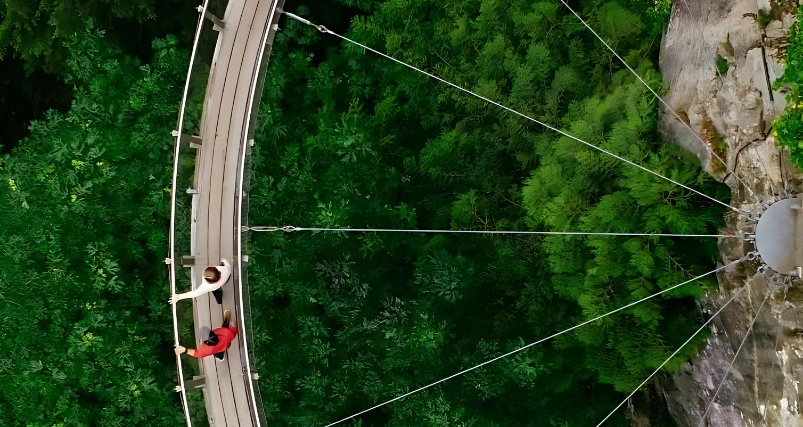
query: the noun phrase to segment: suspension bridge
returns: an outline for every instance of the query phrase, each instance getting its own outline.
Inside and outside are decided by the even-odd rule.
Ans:
[[[259,409],[261,405],[249,350],[249,335],[242,326],[244,317],[243,303],[245,258],[242,254],[241,224],[244,214],[243,183],[254,114],[261,95],[260,78],[276,31],[282,0],[230,0],[222,17],[214,16],[208,9],[208,0],[199,9],[200,14],[193,47],[192,62],[196,59],[200,36],[205,25],[211,25],[218,34],[209,73],[199,135],[185,135],[183,129],[190,75],[185,89],[176,137],[169,257],[171,292],[176,294],[176,279],[180,269],[189,269],[193,289],[203,281],[202,272],[208,265],[219,265],[220,259],[232,260],[232,278],[222,287],[223,297],[220,306],[209,294],[193,299],[192,307],[195,336],[197,343],[207,338],[208,330],[221,326],[224,310],[231,310],[241,332],[228,350],[225,360],[220,362],[211,357],[199,360],[199,375],[186,382],[181,358],[177,356],[179,387],[188,427],[192,425],[186,394],[194,388],[201,388],[210,426],[246,427],[266,425]],[[191,232],[190,253],[176,253],[176,196],[183,191],[191,198]],[[188,148],[184,142],[189,142],[189,150],[195,150],[194,170],[191,188],[177,188],[180,150]],[[177,303],[172,305],[175,341],[179,342]]]
[[[222,17],[212,14],[207,0],[199,8],[199,17],[190,65],[175,137],[174,170],[168,263],[172,295],[176,293],[183,274],[187,273],[192,290],[201,284],[203,268],[218,264],[221,259],[231,260],[233,278],[222,287],[222,305],[206,294],[192,300],[192,325],[186,324],[178,303],[172,305],[175,345],[179,344],[181,327],[191,327],[196,345],[207,338],[208,331],[221,325],[224,310],[231,310],[241,332],[228,350],[224,362],[210,357],[198,360],[197,376],[177,355],[177,390],[180,394],[188,427],[192,426],[192,411],[188,401],[188,393],[201,389],[209,425],[214,426],[266,426],[252,352],[247,282],[247,257],[244,253],[244,232],[379,232],[604,235],[712,238],[722,239],[739,238],[754,239],[753,235],[689,235],[523,231],[345,229],[247,226],[248,160],[265,71],[281,14],[314,27],[322,33],[355,45],[382,58],[393,61],[513,114],[517,115],[675,184],[730,209],[754,222],[759,221],[756,239],[759,251],[724,266],[502,355],[328,424],[333,426],[566,333],[709,275],[728,269],[742,262],[763,258],[768,265],[783,274],[800,276],[803,265],[803,231],[803,206],[798,199],[776,203],[763,216],[727,204],[517,111],[329,30],[304,18],[282,11],[284,0],[229,0]],[[201,34],[210,26],[217,34],[209,69],[198,134],[185,133],[185,113],[190,108],[188,96]],[[736,291],[727,301],[695,334],[701,332],[724,308],[738,297],[743,288]],[[712,151],[711,153],[752,194],[750,186]],[[191,176],[183,180],[180,171],[185,163],[191,165]],[[568,11],[591,31],[595,31],[562,0]],[[625,63],[626,67],[660,100],[660,96]],[[630,398],[632,394],[602,420],[600,426]],[[595,32],[594,35],[620,60],[616,52]],[[187,200],[186,215],[181,215],[182,200]],[[180,244],[182,228],[188,244]],[[664,103],[665,107],[681,121],[680,116]],[[686,124],[698,139],[700,135]]]

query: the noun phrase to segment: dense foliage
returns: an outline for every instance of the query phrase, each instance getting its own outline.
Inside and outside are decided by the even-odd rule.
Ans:
[[[15,52],[35,66],[63,69],[66,82],[75,88],[75,101],[68,113],[51,112],[31,125],[31,136],[0,161],[0,240],[0,306],[6,350],[0,357],[0,425],[53,426],[181,425],[183,416],[177,399],[164,266],[173,130],[187,57],[172,37],[154,41],[154,63],[144,66],[86,23],[88,18],[150,19],[156,2],[6,1],[0,2],[0,52]],[[275,44],[259,116],[251,210],[251,224],[354,227],[684,232],[712,232],[723,212],[685,191],[408,70],[292,21],[284,23]],[[713,267],[714,243],[679,239],[495,237],[394,234],[298,234],[253,235],[251,281],[262,390],[271,425],[322,425],[662,289]],[[348,35],[715,196],[722,189],[701,175],[694,157],[657,141],[655,100],[557,1],[491,0],[339,0],[357,14]],[[703,290],[695,284],[377,411],[365,415],[351,425],[580,425],[596,423],[668,356],[701,321],[693,300]],[[656,89],[661,80],[652,62],[671,0],[587,0],[572,3]],[[673,370],[693,354],[699,339],[670,364]],[[664,413],[652,410],[652,425],[672,425]],[[622,412],[611,423],[626,424]]]
[[[352,45],[338,43],[295,21],[287,21],[276,39],[259,114],[250,217],[252,225],[443,229],[702,233],[715,231],[723,212],[696,195]],[[715,242],[683,239],[586,237],[482,237],[414,234],[274,233],[252,236],[250,278],[262,394],[271,425],[323,425],[680,282],[714,267]],[[390,1],[341,0],[365,13],[354,19],[348,36],[705,192],[722,197],[722,187],[704,177],[694,157],[656,139],[656,100],[558,1],[446,0]],[[594,425],[677,348],[701,322],[694,300],[708,284],[692,284],[652,301],[360,417],[351,425],[426,426]],[[660,90],[661,80],[653,61],[658,43],[649,37],[660,22],[661,3],[590,0],[572,3],[647,81]],[[695,353],[700,337],[670,364],[673,370]],[[672,425],[659,413],[652,413],[652,425]],[[623,410],[611,424],[626,425]]]
[[[177,426],[184,420],[175,392],[175,366],[170,347],[172,338],[169,306],[165,302],[169,292],[162,260],[166,251],[172,148],[171,131],[175,123],[188,54],[176,48],[176,38],[154,41],[156,56],[152,65],[143,65],[106,42],[101,31],[90,28],[75,32],[67,45],[65,80],[74,87],[75,99],[68,113],[51,112],[31,125],[31,135],[0,162],[0,252],[0,306],[2,353],[0,357],[0,425],[45,426]]]
[[[109,16],[135,19],[141,22],[153,15],[154,0],[141,0],[124,2],[67,0],[50,1],[34,0],[1,0],[0,5],[0,15],[3,19],[0,23],[0,58],[10,50],[31,63],[41,63],[56,64],[61,62],[68,53],[64,42],[83,27],[87,18]]]
[[[52,73],[62,73],[65,69],[65,62],[70,56],[67,45],[74,34],[84,28],[89,20],[106,30],[106,38],[121,46],[127,54],[135,55],[144,60],[151,56],[150,43],[156,38],[163,38],[168,34],[183,34],[179,39],[185,47],[190,43],[195,29],[196,7],[200,2],[191,0],[129,0],[123,1],[101,0],[0,0],[0,61],[12,56],[24,59],[27,71],[43,68]],[[220,10],[219,4],[225,0],[210,0],[210,8]]]
[[[791,26],[789,34],[789,45],[787,49],[787,57],[784,63],[784,74],[774,82],[773,86],[776,90],[784,87],[788,90],[786,111],[775,119],[773,123],[773,134],[776,138],[776,142],[781,146],[790,149],[792,162],[799,167],[803,168],[803,114],[800,108],[801,97],[803,90],[803,27],[799,20]]]

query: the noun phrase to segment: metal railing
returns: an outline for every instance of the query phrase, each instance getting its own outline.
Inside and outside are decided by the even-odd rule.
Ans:
[[[228,0],[205,0],[198,9],[199,14],[185,86],[180,106],[180,113],[175,136],[169,239],[169,255],[167,259],[171,293],[190,290],[192,283],[191,275],[177,268],[182,261],[182,256],[194,254],[195,193],[197,172],[195,168],[196,151],[193,147],[194,136],[202,132],[204,119],[217,120],[204,117],[207,87],[214,65],[214,57],[217,52],[217,28],[205,16],[209,10],[220,17],[227,8]],[[253,334],[250,313],[250,300],[248,292],[247,262],[243,258],[246,235],[242,227],[247,225],[248,204],[247,200],[250,178],[250,144],[253,134],[272,42],[284,0],[278,0],[266,24],[259,55],[258,71],[251,85],[237,173],[237,192],[235,196],[235,244],[236,250],[234,263],[237,271],[234,278],[239,308],[238,313],[243,331],[237,336],[242,348],[243,377],[252,409],[252,418],[255,426],[265,426],[266,422],[255,371],[253,347],[248,340]],[[183,338],[194,341],[194,321],[178,321],[189,314],[178,309],[178,304],[172,304],[174,344],[179,345]],[[192,405],[188,404],[186,368],[182,363],[181,356],[176,355],[178,382],[176,389],[180,394],[187,427],[192,427],[193,414]],[[198,372],[199,368],[195,366],[190,370]],[[206,424],[197,418],[195,423]],[[184,191],[185,185],[189,191]]]
[[[239,303],[242,311],[241,316],[244,332],[239,335],[243,350],[244,378],[247,378],[248,393],[253,407],[257,411],[254,425],[261,426],[267,425],[259,387],[255,382],[258,378],[255,374],[255,368],[254,363],[256,359],[253,348],[248,341],[248,336],[253,337],[253,329],[250,312],[250,301],[247,283],[247,263],[243,257],[246,247],[248,235],[247,229],[248,219],[248,205],[247,200],[250,187],[250,154],[264,83],[265,75],[271,52],[273,39],[278,28],[278,21],[285,0],[277,0],[266,23],[266,28],[261,43],[256,78],[252,83],[249,96],[250,101],[246,111],[246,121],[242,141],[240,164],[238,168],[238,189],[236,195],[236,210],[237,228],[236,243],[237,259],[239,264],[238,277]]]
[[[179,187],[183,180],[179,173],[180,170],[186,169],[186,164],[182,163],[181,148],[187,143],[182,136],[184,132],[186,107],[191,86],[196,56],[205,21],[204,16],[207,11],[209,0],[204,0],[203,4],[199,9],[199,14],[185,86],[180,106],[179,117],[175,137],[173,171],[171,191],[171,209],[169,239],[169,253],[166,261],[168,265],[171,294],[176,294],[177,274],[177,262],[179,253],[186,253],[186,239],[180,240],[181,252],[177,251],[176,238],[176,220],[177,214],[181,216],[182,237],[193,233],[186,227],[191,226],[192,201],[187,202],[186,197],[177,198]],[[187,427],[192,427],[191,415],[187,401],[187,392],[184,377],[184,369],[180,355],[176,355],[178,385],[175,389],[180,393],[182,406],[184,411]],[[171,304],[174,334],[174,345],[180,345],[180,339],[177,304]]]

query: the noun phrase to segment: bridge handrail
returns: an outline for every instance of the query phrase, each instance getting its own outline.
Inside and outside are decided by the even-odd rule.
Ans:
[[[248,106],[245,114],[246,120],[244,129],[245,133],[242,138],[241,157],[237,172],[238,176],[237,204],[236,208],[237,228],[238,241],[236,246],[238,265],[239,304],[241,309],[241,314],[245,313],[247,307],[243,300],[244,288],[243,272],[246,267],[242,257],[244,236],[243,221],[243,199],[244,194],[243,187],[244,181],[248,179],[246,169],[246,160],[250,151],[250,143],[253,133],[253,124],[251,119],[255,117],[254,106],[258,110],[266,71],[263,67],[267,65],[266,56],[270,56],[271,40],[271,35],[275,35],[277,18],[277,13],[281,13],[284,1],[276,0],[276,4],[271,13],[266,24],[268,27],[264,33],[261,43],[258,58],[256,79],[252,82]],[[249,346],[247,338],[248,332],[245,327],[245,322],[250,322],[250,316],[246,320],[244,314],[241,319],[243,323],[243,331],[241,340],[243,345],[248,382],[249,392],[253,409],[257,412],[254,417],[257,427],[261,427],[263,414],[259,411],[262,402],[257,402],[258,388],[254,389],[254,378],[251,367]],[[247,203],[245,217],[247,223]]]
[[[174,160],[171,193],[171,211],[169,235],[169,252],[167,260],[169,272],[171,295],[176,294],[176,268],[175,245],[175,228],[177,181],[179,165],[179,154],[184,123],[184,117],[193,66],[204,22],[204,16],[208,7],[209,0],[204,0],[199,15],[185,86],[180,106],[177,134],[175,137]],[[192,427],[189,409],[187,402],[182,363],[180,355],[176,355],[177,372],[179,385],[176,389],[180,392],[182,404],[186,419],[187,427]],[[174,344],[179,346],[179,335],[177,311],[177,304],[171,304],[174,334]]]

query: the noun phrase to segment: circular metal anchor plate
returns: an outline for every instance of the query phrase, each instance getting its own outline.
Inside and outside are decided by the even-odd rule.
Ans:
[[[791,198],[774,203],[760,217],[755,233],[756,248],[766,264],[778,273],[785,274],[799,275],[798,267],[803,267],[803,198]]]

